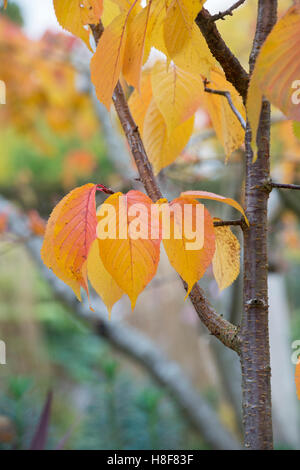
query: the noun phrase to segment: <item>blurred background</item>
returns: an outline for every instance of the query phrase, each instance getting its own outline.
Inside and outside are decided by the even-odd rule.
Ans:
[[[136,172],[114,113],[110,116],[95,99],[89,77],[90,53],[81,42],[61,30],[56,21],[51,1],[11,0],[6,11],[0,10],[0,79],[6,83],[6,105],[0,105],[0,339],[6,343],[6,365],[0,365],[0,449],[27,449],[46,432],[48,438],[38,444],[46,449],[203,449],[228,447],[228,439],[241,441],[241,400],[239,364],[235,354],[221,346],[202,326],[189,301],[185,302],[182,286],[163,255],[157,275],[141,296],[133,314],[127,299],[123,299],[114,307],[112,323],[103,315],[103,328],[95,331],[83,317],[82,310],[58,292],[40,267],[34,247],[27,245],[26,226],[10,231],[7,224],[9,212],[16,210],[16,224],[21,213],[26,214],[32,231],[38,236],[43,234],[46,219],[59,199],[74,187],[89,182],[102,183],[116,190],[143,189],[136,179]],[[275,191],[271,194],[269,215],[271,344],[275,446],[281,449],[300,448],[300,408],[295,389],[292,341],[300,339],[300,250],[299,227],[300,213],[299,192]],[[199,109],[196,133],[181,156],[158,176],[164,192],[172,197],[187,189],[205,189],[243,201],[243,149],[234,153],[226,164],[223,148],[218,142],[206,111]],[[274,109],[272,131],[272,175],[275,181],[300,184],[300,142],[294,135],[291,122],[287,121]],[[249,1],[232,16],[219,24],[220,30],[245,67],[255,27],[255,2]],[[242,276],[221,295],[209,269],[201,282],[216,309],[236,325],[240,323]],[[230,209],[212,202],[213,215],[226,219],[235,218]],[[207,8],[213,13],[230,6],[233,1],[207,1]],[[279,2],[282,13],[292,2],[283,0]],[[240,230],[232,228],[239,238]]]

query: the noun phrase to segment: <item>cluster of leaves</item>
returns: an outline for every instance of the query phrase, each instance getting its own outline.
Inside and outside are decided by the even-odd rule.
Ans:
[[[125,79],[127,83],[135,88],[129,103],[135,119],[140,129],[149,158],[156,172],[173,162],[186,145],[194,129],[194,115],[200,107],[208,112],[219,139],[223,145],[227,156],[243,144],[244,130],[224,97],[204,92],[203,80],[209,80],[210,88],[230,92],[234,105],[241,115],[246,116],[241,97],[226,79],[222,70],[218,67],[194,21],[204,2],[185,0],[164,1],[160,0],[148,0],[143,7],[139,0],[88,0],[81,2],[54,0],[55,9],[58,20],[62,26],[84,40],[90,48],[89,30],[85,29],[87,24],[97,25],[101,20],[104,30],[91,63],[91,76],[99,100],[109,109],[116,84],[120,78]],[[156,63],[152,68],[148,64],[142,73],[142,67],[148,60],[152,47],[165,54],[165,61]]]
[[[221,290],[233,282],[239,273],[239,243],[228,226],[214,227],[214,222],[207,209],[203,207],[204,219],[204,242],[201,249],[189,250],[186,244],[187,240],[184,229],[179,237],[175,232],[176,216],[174,211],[170,211],[171,229],[165,237],[161,219],[156,230],[157,219],[152,217],[154,205],[158,210],[163,204],[169,204],[170,210],[175,205],[183,207],[186,203],[191,206],[193,223],[196,216],[196,206],[201,205],[196,199],[212,199],[231,205],[245,215],[240,205],[232,199],[203,191],[187,191],[170,203],[165,200],[160,200],[155,204],[144,194],[138,191],[130,191],[125,195],[126,201],[125,207],[126,217],[123,222],[119,215],[121,211],[120,200],[121,193],[114,193],[104,202],[114,208],[117,216],[113,221],[104,219],[100,206],[96,214],[95,194],[97,190],[108,192],[103,186],[90,183],[75,189],[65,196],[54,209],[48,222],[41,252],[43,261],[61,279],[72,288],[78,299],[81,300],[80,288],[83,287],[88,294],[88,279],[102,299],[109,311],[125,292],[129,297],[133,308],[139,295],[155,275],[159,261],[161,239],[171,264],[188,285],[188,293],[204,274],[208,266],[212,263],[215,277]],[[97,237],[97,226],[104,221],[115,233],[114,237]],[[139,238],[132,234],[130,227],[132,223],[138,226]],[[134,204],[139,204],[139,213],[134,216],[129,210]],[[144,210],[147,214],[146,220],[140,217]],[[183,212],[182,210],[180,222],[184,226]]]
[[[76,88],[76,72],[71,63],[71,55],[77,39],[60,34],[46,33],[40,40],[34,41],[26,37],[20,27],[1,15],[0,20],[0,62],[7,65],[1,69],[1,78],[7,85],[7,104],[1,108],[0,122],[2,127],[6,127],[8,123],[27,137],[47,154],[51,153],[47,147],[47,142],[40,131],[39,123],[44,122],[54,132],[61,135],[76,134],[84,139],[90,138],[97,130],[97,120],[93,112],[89,96],[79,92]]]

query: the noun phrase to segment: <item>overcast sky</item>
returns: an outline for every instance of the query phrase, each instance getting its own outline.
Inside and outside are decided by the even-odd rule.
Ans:
[[[27,34],[34,38],[39,38],[47,29],[56,30],[60,29],[55,17],[53,6],[53,0],[15,0],[15,2],[19,4],[22,9],[25,20]],[[212,12],[217,12],[226,8],[233,4],[233,0],[207,0],[206,4],[205,6]]]

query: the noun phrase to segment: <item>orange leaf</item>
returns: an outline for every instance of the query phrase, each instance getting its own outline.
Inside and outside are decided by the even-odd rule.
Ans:
[[[129,19],[128,26],[128,31],[122,71],[124,76],[128,83],[137,89],[140,88],[141,69],[143,61],[144,50],[146,34],[149,18],[151,8],[152,0],[149,0],[148,5],[139,12],[133,19]]]
[[[196,190],[194,191],[188,191],[181,193],[181,197],[196,199],[202,199],[215,200],[219,202],[225,203],[233,207],[239,211],[244,217],[247,224],[249,225],[249,223],[245,213],[243,209],[240,204],[236,201],[230,198],[213,193],[205,191],[200,191]]]
[[[211,264],[215,250],[215,235],[213,221],[207,209],[199,202],[190,198],[180,197],[172,201],[169,205],[164,204],[160,207],[165,207],[165,210],[172,209],[170,216],[171,225],[169,234],[164,231],[165,224],[162,220],[163,234],[163,243],[168,257],[171,264],[188,285],[188,295],[194,285],[204,274],[207,268]],[[192,225],[186,220],[187,207],[190,210]]]
[[[3,212],[4,213],[0,213],[0,234],[1,234],[5,233],[8,227],[8,214]]]
[[[96,90],[97,97],[106,107],[109,111],[113,93],[119,78],[122,67],[127,33],[126,28],[129,13],[125,12],[116,17],[108,27],[104,31],[100,39],[95,53],[91,61],[91,78]]]
[[[99,241],[99,251],[105,268],[110,274],[119,286],[129,297],[131,301],[132,309],[134,309],[138,295],[139,295],[155,275],[159,261],[160,251],[160,237],[156,238],[152,235],[151,230],[156,222],[151,219],[151,206],[153,205],[149,197],[138,191],[129,191],[125,196],[121,193],[117,193],[111,196],[106,200],[105,205],[100,206],[97,212],[99,222],[97,228],[97,234]],[[105,233],[106,227],[112,230],[110,238],[99,235]],[[136,232],[141,233],[141,238],[136,237]]]
[[[81,8],[81,15],[82,23],[85,25],[98,25],[103,11],[103,0],[80,0]]]
[[[46,224],[45,220],[40,217],[39,213],[35,210],[31,210],[28,214],[29,224],[29,226],[31,230],[35,235],[40,236],[44,236],[46,228]]]
[[[72,288],[80,301],[80,287],[82,287],[88,292],[86,268],[88,253],[91,245],[96,236],[96,229],[97,221],[96,216],[95,199],[96,185],[92,184],[87,184],[73,190],[64,197],[54,209],[49,219],[41,252],[42,259],[46,266],[52,269],[55,274]]]

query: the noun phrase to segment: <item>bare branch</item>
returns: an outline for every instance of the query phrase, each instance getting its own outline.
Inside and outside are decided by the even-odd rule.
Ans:
[[[237,220],[219,221],[214,221],[214,225],[215,227],[230,226],[243,226],[245,222],[242,218],[241,220]]]
[[[217,14],[211,16],[211,20],[214,21],[221,20],[219,19],[224,20],[226,16],[231,16],[233,15],[233,11],[243,4],[244,2],[245,4],[245,0],[239,0],[226,10]]]
[[[153,172],[152,167],[147,155],[137,126],[132,116],[124,93],[121,85],[118,81],[113,96],[113,102],[118,116],[126,137],[137,167],[140,179],[143,184],[148,195],[154,202],[163,197]],[[239,350],[239,342],[237,338],[237,328],[225,319],[216,313],[206,298],[203,291],[197,283],[190,294],[190,298],[199,317],[209,331],[228,347],[238,352]],[[91,25],[91,29],[97,45],[103,31],[103,26],[100,24],[96,26]]]
[[[249,80],[249,76],[240,63],[228,47],[221,36],[216,26],[214,21],[212,21],[210,13],[204,8],[202,8],[195,21],[204,37],[211,52],[223,69],[227,80],[233,85],[242,97],[245,103],[247,93]]]
[[[246,123],[244,119],[240,113],[236,108],[233,103],[230,92],[226,91],[215,90],[213,89],[207,88],[206,84],[208,83],[205,79],[204,86],[205,84],[204,90],[205,92],[222,96],[226,97],[227,100],[230,107],[235,115],[239,121],[243,129],[246,130]]]

